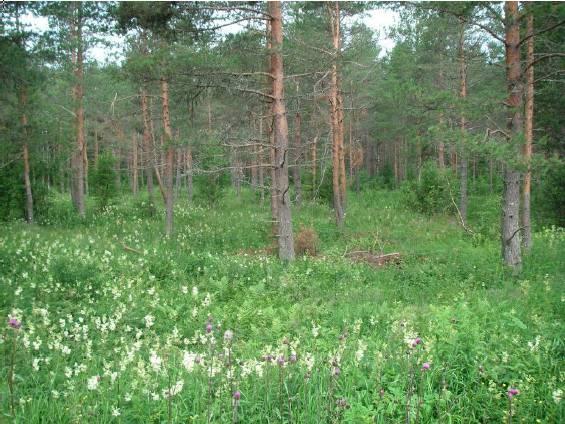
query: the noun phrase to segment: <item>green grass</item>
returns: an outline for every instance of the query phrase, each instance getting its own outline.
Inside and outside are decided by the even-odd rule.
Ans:
[[[525,257],[523,271],[517,278],[501,266],[498,239],[498,201],[491,196],[470,199],[470,225],[476,236],[465,234],[453,217],[420,215],[405,209],[399,192],[365,191],[361,195],[349,194],[345,229],[337,231],[330,208],[308,203],[294,212],[295,230],[302,224],[317,229],[321,250],[316,258],[301,258],[288,266],[265,253],[271,244],[268,203],[262,208],[252,193],[245,191],[240,199],[229,193],[214,208],[179,203],[175,211],[175,235],[169,239],[163,237],[163,209],[154,216],[142,199],[127,198],[100,213],[89,203],[89,215],[83,223],[74,217],[68,198],[56,197],[43,226],[9,223],[0,236],[0,308],[5,321],[0,348],[3,355],[0,389],[2,420],[18,422],[208,422],[231,422],[235,414],[242,423],[289,422],[404,422],[408,404],[411,423],[418,417],[422,422],[507,422],[509,405],[507,389],[516,386],[521,393],[512,400],[513,422],[562,422],[564,405],[553,398],[565,388],[563,326],[565,232],[557,228],[536,232],[533,252]],[[344,254],[355,249],[402,253],[402,263],[377,269],[348,260]],[[204,361],[189,372],[182,363],[185,353],[199,354]],[[166,400],[163,391],[182,380],[182,391]],[[18,332],[6,325],[11,313],[24,322]],[[267,355],[285,357],[285,367],[262,360]],[[243,394],[235,412],[231,395],[235,389]],[[233,343],[222,340],[226,328],[234,331]],[[161,359],[160,371],[151,367],[151,354]],[[406,341],[419,336],[424,342],[413,349]],[[88,379],[100,376],[96,389],[88,389]],[[8,386],[13,354],[13,397]],[[204,328],[210,318],[215,330],[207,336]],[[432,364],[428,372],[420,371],[424,361]],[[15,418],[11,414],[11,398],[15,404]],[[297,362],[288,361],[294,351]]]

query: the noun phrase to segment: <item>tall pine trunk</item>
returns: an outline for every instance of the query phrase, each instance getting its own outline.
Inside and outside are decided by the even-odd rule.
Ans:
[[[83,98],[84,94],[83,83],[83,51],[82,28],[82,2],[74,2],[72,5],[73,17],[71,25],[74,45],[74,82],[73,95],[75,114],[75,147],[71,158],[72,178],[72,184],[71,195],[73,204],[80,217],[85,217],[84,180],[84,147],[85,143]]]
[[[468,161],[466,147],[466,120],[464,112],[462,111],[460,119],[461,137],[460,159],[459,164],[460,192],[459,207],[460,217],[464,226],[466,226],[467,220],[468,190]],[[467,94],[467,66],[465,54],[465,49],[464,45],[465,41],[465,25],[463,21],[461,21],[461,31],[459,43],[459,56],[460,78],[460,86],[459,95],[463,106],[466,100]]]
[[[294,149],[295,153],[294,158],[293,176],[293,180],[295,188],[296,198],[296,205],[300,206],[302,198],[301,170],[301,115],[298,110],[295,116],[295,132]]]
[[[340,16],[339,3],[335,2],[335,7],[328,6],[329,13],[333,47],[333,56],[331,71],[330,108],[330,121],[332,133],[332,178],[333,200],[337,227],[343,227],[345,216],[345,183],[342,181],[345,176],[345,167],[343,155],[343,112],[340,89],[340,82],[338,64],[340,49]]]
[[[507,103],[508,109],[508,127],[510,134],[510,143],[515,144],[523,129],[522,106],[522,94],[520,52],[520,35],[518,1],[506,1],[505,6],[505,37],[506,75],[508,95]],[[520,174],[511,162],[505,165],[504,176],[504,184],[502,204],[502,225],[501,233],[502,255],[505,264],[509,266],[515,271],[519,271],[521,267],[521,252],[519,219],[520,201]],[[511,160],[516,159],[512,156]]]
[[[288,167],[288,127],[284,95],[284,76],[282,48],[283,44],[283,35],[281,6],[279,1],[270,1],[268,5],[271,24],[271,64],[272,86],[272,103],[274,150],[274,161],[273,165],[276,184],[276,197],[278,217],[278,241],[279,259],[289,261],[295,258],[289,190]]]
[[[173,189],[173,178],[174,156],[173,138],[170,120],[169,103],[169,91],[168,80],[164,77],[160,77],[162,108],[162,113],[164,140],[164,144],[166,148],[165,182],[165,199],[166,215],[165,232],[167,236],[171,236],[173,229],[173,204],[174,200]]]
[[[522,194],[522,216],[523,238],[523,245],[526,250],[531,249],[532,245],[531,216],[530,200],[531,182],[531,168],[530,164],[532,155],[533,137],[534,96],[534,68],[533,64],[534,60],[534,19],[531,13],[527,16],[527,36],[529,37],[527,41],[527,57],[525,105],[525,119],[524,128],[525,134],[524,157],[528,167],[524,176],[524,180]]]
[[[27,93],[25,87],[21,87],[19,95],[19,100],[21,112],[20,117],[23,154],[24,178],[24,184],[26,196],[26,221],[29,223],[33,223],[34,219],[33,202],[33,197],[31,185],[30,172],[28,141],[28,134],[27,130],[28,124],[28,119],[26,114],[27,98]]]
[[[146,181],[148,194],[150,203],[153,203],[153,172],[155,166],[154,163],[154,153],[152,144],[152,132],[150,120],[151,120],[148,105],[146,87],[142,87],[140,91],[140,96],[142,113],[143,123],[143,145],[145,161],[146,177]]]

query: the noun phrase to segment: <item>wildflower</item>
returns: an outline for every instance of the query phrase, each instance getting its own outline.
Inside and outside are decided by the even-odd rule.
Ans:
[[[233,398],[236,402],[240,400],[241,396],[241,392],[238,390],[236,390],[233,394]]]
[[[414,338],[416,339],[413,339],[411,343],[412,347],[415,347],[423,343],[422,339],[418,337]]]
[[[206,325],[206,333],[208,333],[208,334],[212,332],[213,328],[212,324],[209,321]]]
[[[225,331],[224,336],[224,341],[229,343],[230,342],[232,341],[233,337],[233,331],[232,331],[228,329],[228,330]]]
[[[334,367],[332,371],[332,375],[335,377],[338,377],[339,376],[341,372],[339,367],[335,366],[337,367]]]
[[[150,328],[154,325],[155,319],[155,317],[150,314],[149,314],[144,317],[146,327],[149,328]]]
[[[421,371],[426,371],[430,369],[430,363],[426,362],[422,364]]]
[[[318,326],[312,321],[312,334],[314,338],[317,338],[319,334],[320,327]]]
[[[509,388],[507,392],[509,399],[511,399],[515,396],[519,395],[520,393],[520,391],[518,389],[514,388]]]
[[[183,364],[185,368],[189,373],[193,371],[195,364],[197,363],[198,355],[193,353],[187,352],[185,350],[183,358]]]
[[[112,416],[117,417],[121,415],[120,409],[117,407],[113,407],[112,412]]]
[[[297,357],[294,353],[290,355],[289,362],[294,363],[298,362],[297,361]]]
[[[281,356],[283,355],[279,356],[277,360],[277,364],[280,366],[284,366],[285,362],[285,360],[283,356]]]
[[[198,295],[198,287],[194,286],[193,285],[192,291],[192,295],[193,297],[197,297]]]
[[[96,375],[94,376],[93,376],[87,380],[87,388],[90,390],[96,390],[98,387],[100,380],[100,376]]]
[[[555,403],[558,404],[559,404],[562,398],[563,393],[562,389],[557,389],[552,392],[552,397]]]
[[[161,359],[156,353],[157,352],[153,351],[151,353],[150,360],[151,366],[155,372],[159,372],[159,371],[161,367],[162,360]]]
[[[21,327],[21,323],[18,319],[14,318],[9,318],[8,323],[8,325],[12,328],[16,330],[19,330]]]
[[[167,389],[163,390],[163,398],[170,398],[176,395],[181,392],[183,387],[184,383],[181,379],[175,383],[175,385]]]
[[[188,292],[188,288],[187,286],[183,286],[182,285],[181,290],[183,294],[187,294]]]

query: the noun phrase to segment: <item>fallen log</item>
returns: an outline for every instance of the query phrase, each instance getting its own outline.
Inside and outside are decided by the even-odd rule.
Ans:
[[[370,265],[376,267],[380,267],[392,263],[396,264],[400,263],[401,259],[401,254],[397,252],[386,254],[374,254],[368,251],[355,251],[351,252],[347,252],[344,256],[349,258],[356,262],[364,262]]]

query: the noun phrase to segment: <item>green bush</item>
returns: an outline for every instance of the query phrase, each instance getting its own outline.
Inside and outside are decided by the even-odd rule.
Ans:
[[[97,165],[90,174],[90,189],[97,202],[98,208],[103,209],[117,196],[118,192],[116,184],[116,176],[114,167],[115,159],[110,153],[103,153],[98,159]]]
[[[434,162],[425,162],[422,168],[420,179],[405,182],[401,188],[403,196],[404,202],[408,207],[416,211],[430,215],[436,213],[450,213],[454,211],[453,200],[458,194],[458,186],[455,178],[449,169],[439,169]]]

